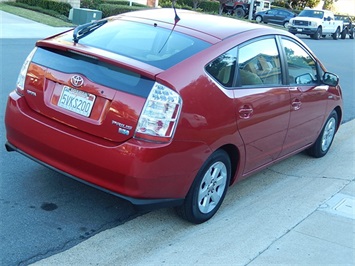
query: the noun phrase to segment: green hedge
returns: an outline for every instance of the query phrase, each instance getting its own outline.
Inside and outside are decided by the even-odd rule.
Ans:
[[[51,10],[67,17],[69,14],[70,9],[72,8],[70,4],[69,3],[59,2],[48,0],[16,0],[16,3],[24,4],[29,6],[32,7],[38,7],[47,10]]]
[[[81,0],[81,8],[98,9],[99,9],[101,5],[106,4],[118,5],[123,6],[129,6],[130,2],[127,0]],[[137,3],[132,2],[132,6],[145,7],[147,6]]]
[[[71,22],[68,18],[68,16],[67,15],[63,15],[53,10],[44,9],[44,8],[36,6],[31,6],[26,4],[14,2],[6,2],[7,5],[15,6],[18,7],[34,11],[48,15],[62,20],[66,22]]]
[[[205,0],[207,1],[200,1],[197,6],[197,10],[206,12],[211,13],[218,13],[219,11],[219,7],[220,3],[215,1],[211,1]],[[193,10],[194,6],[192,0],[177,0],[175,6],[176,8],[180,9],[184,9]],[[158,4],[162,7],[172,7],[172,3],[171,0],[160,0]]]
[[[98,10],[102,11],[102,16],[103,18],[111,16],[116,15],[127,12],[140,10],[149,8],[146,6],[142,6],[144,7],[138,6],[119,5],[115,4],[102,4],[98,6]]]
[[[201,9],[205,12],[212,13],[217,13],[218,15],[220,3],[219,2],[209,1],[201,1],[198,6]]]
[[[128,5],[129,7],[130,1],[124,0],[105,0],[104,3],[104,4],[108,4],[123,5]],[[143,7],[148,7],[145,5],[141,4],[133,2],[132,1],[132,6]]]

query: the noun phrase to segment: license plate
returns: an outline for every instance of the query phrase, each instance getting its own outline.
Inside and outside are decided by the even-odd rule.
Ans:
[[[298,32],[302,32],[302,29],[297,29]]]
[[[89,117],[91,113],[95,100],[96,96],[92,94],[81,91],[64,85],[58,102],[58,106],[65,109],[87,117]]]

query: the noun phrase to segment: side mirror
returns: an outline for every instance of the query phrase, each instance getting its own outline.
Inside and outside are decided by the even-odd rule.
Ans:
[[[328,72],[326,72],[323,74],[322,81],[325,85],[333,86],[337,86],[339,83],[339,77],[335,74]]]

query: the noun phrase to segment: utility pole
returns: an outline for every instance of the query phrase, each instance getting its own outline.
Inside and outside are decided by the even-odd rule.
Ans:
[[[249,9],[248,20],[252,20],[253,16],[254,6],[254,0],[250,0]]]

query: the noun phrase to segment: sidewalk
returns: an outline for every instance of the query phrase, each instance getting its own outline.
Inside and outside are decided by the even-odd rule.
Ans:
[[[171,265],[268,265],[272,264],[291,265],[355,265],[355,119],[341,126],[329,153],[322,159],[313,159],[302,153],[269,168],[237,184],[229,189],[225,200],[215,217],[202,225],[192,225],[178,218],[172,209],[165,209],[154,211],[130,221],[120,226],[101,232],[70,249],[35,263],[34,265]],[[67,29],[47,26],[0,11],[0,38],[43,38]]]
[[[355,265],[355,215],[354,211],[355,201],[355,119],[341,126],[328,155],[320,159],[313,159],[302,153],[276,165],[232,187],[228,192],[225,200],[216,216],[207,222],[197,226],[189,224],[179,219],[171,209],[158,210],[137,218],[118,227],[104,231],[68,250],[33,264],[37,266],[58,265],[168,265],[269,265],[273,264],[286,265]]]

